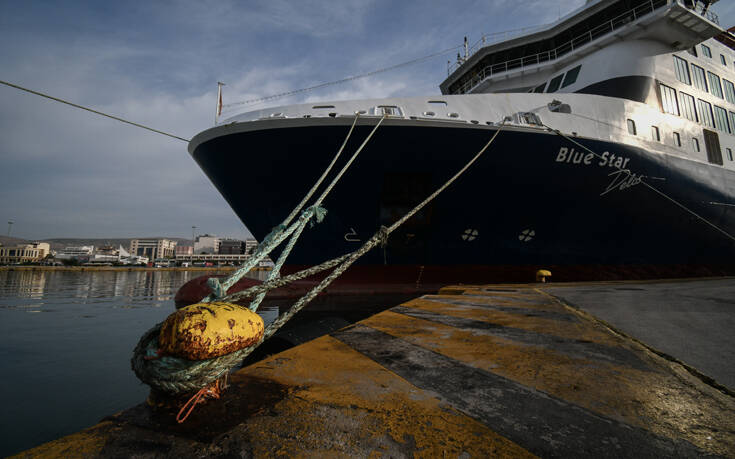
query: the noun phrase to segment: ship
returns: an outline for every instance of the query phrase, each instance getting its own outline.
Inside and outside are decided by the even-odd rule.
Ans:
[[[261,240],[283,221],[327,166],[355,123],[345,151],[354,152],[374,128],[376,132],[325,202],[326,218],[313,228],[307,228],[282,269],[286,274],[356,250],[383,225],[390,226],[463,167],[499,131],[484,155],[446,190],[389,236],[388,243],[364,255],[344,276],[354,282],[421,284],[463,282],[530,281],[538,268],[551,270],[554,280],[575,280],[671,277],[735,274],[735,35],[722,27],[709,2],[673,0],[592,0],[553,23],[510,36],[484,37],[471,47],[468,43],[449,66],[439,95],[294,104],[239,113],[196,135],[189,143],[189,153],[254,236]]]

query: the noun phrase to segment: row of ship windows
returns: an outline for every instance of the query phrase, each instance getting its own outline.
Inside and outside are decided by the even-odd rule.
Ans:
[[[542,92],[551,93],[556,92],[558,89],[566,87],[576,82],[581,69],[581,64],[565,72],[551,79],[548,83],[548,88],[546,82],[528,91],[528,92],[539,93],[544,93]]]
[[[661,83],[660,88],[663,112],[684,117],[691,121],[696,122],[708,127],[730,134],[735,133],[735,112],[727,110],[714,104],[714,111],[713,105],[708,102],[701,99],[696,99],[696,105],[694,97],[679,90],[678,99],[675,89],[666,85]]]
[[[657,142],[661,142],[661,134],[659,128],[656,126],[651,126],[651,139]],[[635,121],[631,119],[627,119],[627,128],[630,135],[637,135],[637,130]],[[698,137],[692,137],[692,148],[694,152],[700,152],[701,149]],[[682,146],[681,135],[677,132],[673,132],[672,135],[675,144],[678,148]],[[726,154],[729,161],[733,161],[733,153],[731,148],[726,148]]]
[[[674,66],[677,79],[681,82],[688,85],[693,85],[704,92],[708,92],[721,99],[725,98],[730,103],[735,104],[735,85],[728,80],[720,77],[716,74],[710,71],[706,71],[701,67],[691,63],[691,74],[689,70],[689,63],[684,59],[674,55]],[[723,95],[723,86],[724,88],[724,98]]]
[[[705,57],[712,58],[712,54],[711,50],[707,45],[701,44],[702,51]],[[720,60],[722,65],[727,66],[728,66],[726,57],[722,54],[720,54]],[[696,47],[695,47],[690,50],[690,53],[694,55],[696,58],[697,54],[696,51]]]

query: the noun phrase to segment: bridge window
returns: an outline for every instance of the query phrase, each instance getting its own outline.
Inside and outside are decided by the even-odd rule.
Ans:
[[[562,81],[563,75],[564,74],[562,74],[553,78],[549,83],[549,85],[546,91],[547,93],[551,93],[556,92],[559,88]]]
[[[673,114],[678,116],[680,114],[676,96],[676,91],[672,88],[666,85],[662,84],[660,86],[662,101],[662,106],[665,113]]]
[[[713,119],[711,104],[698,98],[697,105],[700,123],[708,127],[714,128],[715,127]]]
[[[581,65],[578,66],[572,69],[567,72],[562,84],[562,88],[566,87],[576,82],[578,76],[581,69]]]
[[[708,93],[707,83],[705,77],[705,73],[704,69],[692,63],[692,74],[694,82],[694,86],[703,91]]]
[[[628,132],[632,135],[637,135],[636,125],[635,124],[634,120],[630,119],[627,119],[627,126]]]
[[[533,91],[535,93],[543,93],[546,86],[546,82],[545,82],[540,85],[536,87]]]
[[[701,44],[703,55],[709,58],[712,58],[712,56],[710,48],[707,45]]]
[[[720,107],[714,105],[714,117],[716,128],[721,131],[728,133],[732,133],[728,118],[727,111]]]
[[[691,85],[691,80],[687,61],[679,57],[674,55],[674,64],[676,76],[679,81],[688,85]]]
[[[714,95],[719,98],[723,98],[723,96],[719,76],[713,73],[708,71],[707,74],[709,82],[710,92]]]
[[[695,101],[694,97],[683,92],[679,93],[680,108],[682,116],[683,116],[691,121],[697,122],[698,120],[697,112],[695,106]]]

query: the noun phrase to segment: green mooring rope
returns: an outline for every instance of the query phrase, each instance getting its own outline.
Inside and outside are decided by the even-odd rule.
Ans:
[[[389,234],[429,203],[468,169],[487,149],[504,127],[502,122],[495,133],[483,148],[461,169],[438,189],[389,228],[383,226],[367,241],[359,248],[352,252],[282,278],[270,278],[264,283],[230,295],[224,296],[223,300],[234,302],[257,295],[261,299],[268,291],[332,268],[335,268],[328,276],[301,298],[287,311],[266,327],[263,338],[259,342],[235,352],[211,359],[193,361],[170,356],[151,359],[145,357],[157,354],[160,323],[146,332],[135,347],[131,364],[135,373],[143,382],[160,391],[175,394],[196,391],[222,377],[237,365],[266,339],[270,337],[334,280],[338,277],[357,260],[377,245],[385,247]],[[268,246],[300,229],[314,216],[316,207],[312,206],[303,212],[299,220],[286,230],[280,228],[271,233],[272,238]],[[226,291],[227,283],[215,284]],[[254,311],[258,307],[251,303],[250,309]],[[323,197],[334,184],[334,181]]]

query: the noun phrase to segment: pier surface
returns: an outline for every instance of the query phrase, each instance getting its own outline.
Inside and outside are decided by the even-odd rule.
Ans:
[[[645,344],[646,336],[628,337],[624,325],[608,325],[578,307],[602,315],[608,310],[602,297],[588,296],[584,289],[618,289],[647,283],[600,283],[592,285],[460,286],[443,288],[437,295],[425,295],[317,339],[272,356],[234,373],[223,398],[198,406],[186,423],[175,424],[175,412],[153,411],[144,403],[105,419],[96,426],[22,453],[21,457],[77,456],[120,457],[140,456],[189,457],[534,457],[735,457],[735,398],[730,390]]]

